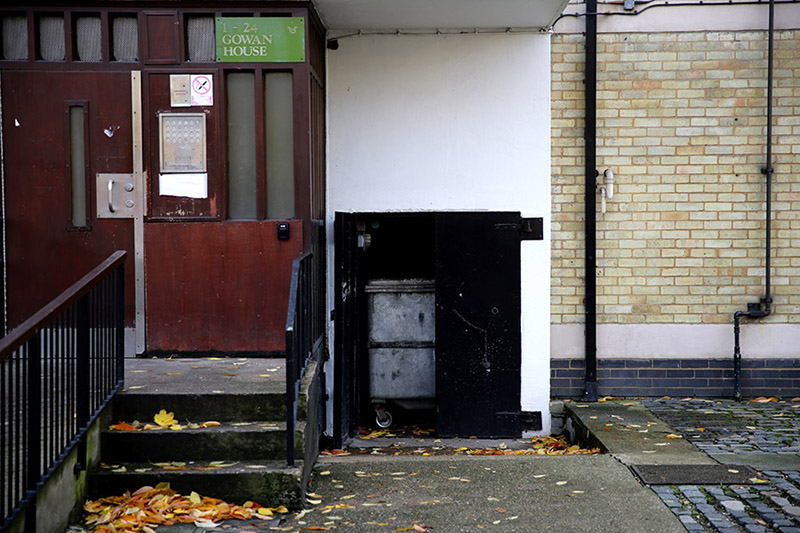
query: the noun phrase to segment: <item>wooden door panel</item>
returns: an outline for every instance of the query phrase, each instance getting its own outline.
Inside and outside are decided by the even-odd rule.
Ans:
[[[130,73],[53,72],[5,71],[2,78],[2,92],[7,222],[8,319],[10,328],[17,325],[115,251],[123,249],[129,252],[126,268],[126,323],[132,325],[134,318],[133,220],[96,220],[94,174],[99,173],[130,173],[132,169]],[[88,110],[85,121],[87,148],[86,152],[87,229],[72,229],[69,110],[70,105],[85,105]]]
[[[359,419],[359,382],[358,378],[360,334],[359,299],[361,281],[359,277],[359,255],[356,214],[350,213],[340,213],[336,212],[334,224],[335,248],[334,294],[335,316],[334,375],[336,381],[334,385],[334,446],[341,447],[354,435]]]
[[[291,221],[290,240],[277,240],[277,222],[273,221],[228,222],[145,223],[145,257],[147,341],[148,351],[210,352],[217,351],[271,353],[285,350],[285,327],[288,304],[292,261],[303,252],[303,221]]]
[[[436,217],[436,355],[437,433],[443,437],[519,437],[519,422],[498,413],[518,413],[520,409],[521,332],[520,327],[520,243],[518,232],[497,229],[496,224],[519,224],[519,213],[439,213]]]

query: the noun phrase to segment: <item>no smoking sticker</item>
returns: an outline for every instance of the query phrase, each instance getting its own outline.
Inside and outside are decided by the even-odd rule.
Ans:
[[[212,75],[191,75],[191,106],[213,106],[213,79]]]

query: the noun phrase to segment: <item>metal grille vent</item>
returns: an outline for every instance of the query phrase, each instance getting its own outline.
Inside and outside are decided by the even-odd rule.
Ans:
[[[101,47],[101,20],[99,16],[83,16],[76,19],[76,39],[78,60],[86,62],[99,62],[102,60]]]
[[[118,16],[113,19],[112,27],[113,45],[113,57],[115,61],[128,62],[134,62],[138,60],[138,24],[136,15],[129,16]]]
[[[3,59],[8,60],[28,60],[28,45],[27,17],[24,15],[12,15],[3,17],[2,24],[2,47]]]
[[[199,62],[211,62],[215,61],[215,35],[214,18],[211,16],[188,16],[186,21],[187,23],[187,39],[188,61]]]
[[[63,16],[43,16],[39,18],[39,42],[41,59],[48,61],[65,61],[65,44],[64,21]]]

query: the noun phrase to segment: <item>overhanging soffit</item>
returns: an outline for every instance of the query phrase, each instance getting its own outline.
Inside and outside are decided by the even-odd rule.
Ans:
[[[328,30],[375,31],[408,30],[413,31],[522,28],[529,29],[547,29],[561,13],[569,0],[313,0]]]

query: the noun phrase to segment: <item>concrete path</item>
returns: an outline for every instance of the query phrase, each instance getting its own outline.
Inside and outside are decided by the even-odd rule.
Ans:
[[[411,531],[430,530],[434,532],[475,532],[480,531],[525,532],[537,531],[633,533],[685,531],[680,523],[654,493],[637,482],[625,467],[609,455],[547,456],[515,456],[383,457],[357,455],[348,457],[337,457],[318,464],[315,491],[322,501],[305,514],[287,523],[297,530],[310,526],[354,532]]]
[[[600,455],[556,456],[521,456],[407,455],[377,454],[355,450],[348,456],[322,456],[316,468],[306,510],[280,520],[252,522],[230,521],[213,530],[241,533],[269,531],[339,531],[356,532],[428,531],[438,533],[483,531],[636,532],[706,531],[727,533],[758,532],[800,533],[800,402],[738,403],[727,400],[664,399],[639,401],[625,400],[591,404],[567,403],[576,432],[602,447],[607,453]],[[140,366],[128,385],[155,392],[164,379],[187,380],[187,387],[211,387],[215,390],[246,389],[283,371],[271,362],[240,364],[245,360],[195,360],[197,364],[158,361]],[[642,485],[629,470],[630,465],[719,465],[748,465],[760,471],[751,483],[740,485]],[[444,441],[423,437],[407,440],[414,447],[498,447],[501,441]],[[158,527],[159,533],[196,533],[210,530],[189,525]],[[397,439],[359,440],[358,447],[387,448]],[[523,443],[511,440],[502,443],[509,449],[519,448]],[[199,372],[209,379],[197,380]]]

